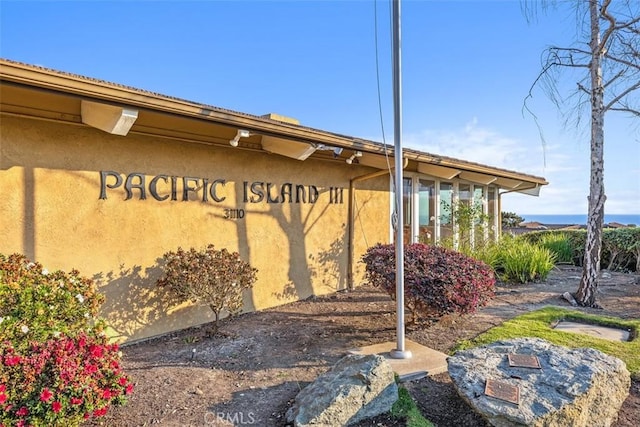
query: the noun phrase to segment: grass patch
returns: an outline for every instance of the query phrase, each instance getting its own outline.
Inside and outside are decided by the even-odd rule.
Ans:
[[[391,415],[396,418],[401,418],[406,420],[406,427],[435,427],[432,423],[423,417],[407,389],[399,385],[398,389],[399,397],[398,399],[394,404],[391,410]]]
[[[461,350],[491,343],[495,341],[523,337],[537,337],[548,341],[554,344],[572,348],[580,348],[587,347],[599,350],[606,354],[616,357],[625,362],[630,373],[635,376],[640,376],[640,340],[638,336],[640,329],[640,319],[627,320],[603,316],[593,315],[556,307],[545,307],[545,308],[524,314],[507,321],[498,326],[491,329],[472,340],[464,340],[457,345],[454,351]],[[606,340],[587,335],[567,332],[552,329],[552,325],[562,320],[580,322],[629,330],[632,340],[625,342]]]

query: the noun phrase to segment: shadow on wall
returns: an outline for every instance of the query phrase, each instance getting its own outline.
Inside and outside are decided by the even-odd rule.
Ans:
[[[315,262],[319,265],[320,274],[323,286],[337,291],[346,289],[347,283],[346,276],[346,269],[344,265],[341,265],[340,260],[345,259],[346,239],[347,239],[346,230],[346,225],[342,224],[342,237],[331,242],[328,250],[318,252],[316,256],[309,255],[310,261]],[[318,275],[318,272],[312,272],[314,277]]]
[[[345,269],[341,267],[340,260],[344,258],[346,234],[343,233],[343,238],[334,240],[326,251],[319,251],[316,255],[308,254],[309,264],[318,264],[318,268],[307,264],[307,270],[310,278],[322,277],[322,287],[334,291],[338,291],[346,289],[346,276]],[[291,280],[284,285],[282,292],[274,292],[272,295],[280,301],[293,301],[297,299],[298,295],[296,286]]]
[[[322,286],[335,291],[346,288],[346,278],[345,267],[339,262],[345,258],[346,224],[342,225],[341,237],[332,242],[327,251],[320,251],[317,255],[308,254],[306,238],[311,229],[315,227],[318,219],[312,220],[314,211],[319,206],[314,204],[305,215],[302,211],[302,207],[298,204],[290,204],[290,220],[287,219],[280,204],[271,205],[268,214],[275,219],[288,240],[289,245],[288,282],[283,285],[282,292],[275,292],[271,294],[280,301],[290,301],[304,299],[314,295],[313,279],[318,277],[320,268],[322,271]],[[328,210],[326,205],[316,217],[320,218]],[[312,262],[321,267],[312,267]]]
[[[119,272],[97,273],[93,278],[99,286],[99,291],[106,296],[100,315],[106,319],[113,338],[119,341],[125,341],[137,337],[155,335],[167,330],[166,326],[178,323],[176,321],[178,314],[181,310],[175,310],[181,303],[169,293],[167,289],[156,286],[156,279],[161,275],[160,258],[155,265],[145,268],[138,265],[128,268],[121,264]],[[160,331],[155,324],[161,319],[168,324]]]

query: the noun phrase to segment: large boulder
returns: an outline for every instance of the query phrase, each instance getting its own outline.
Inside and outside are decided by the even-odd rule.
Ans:
[[[552,344],[544,340],[535,338],[522,338],[495,342],[489,345],[458,352],[448,359],[448,372],[460,396],[493,426],[552,426],[556,427],[609,426],[616,420],[618,412],[630,389],[630,375],[623,361],[591,348],[570,349]],[[512,363],[509,362],[509,354],[535,356],[541,368],[512,366],[519,356],[511,356]],[[535,359],[529,358],[529,364],[534,365]],[[491,388],[486,388],[489,379]],[[509,402],[515,397],[516,403]]]
[[[316,427],[323,426],[329,427],[346,426],[389,411],[398,398],[398,390],[393,371],[389,363],[380,355],[347,355],[335,364],[332,369],[318,377],[315,381],[302,389],[296,397],[294,404],[287,413],[287,421],[297,427],[312,426]]]

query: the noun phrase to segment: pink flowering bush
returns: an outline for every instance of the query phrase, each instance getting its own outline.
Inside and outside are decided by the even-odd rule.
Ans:
[[[126,401],[125,396],[132,392],[133,385],[121,369],[117,344],[109,344],[105,336],[90,336],[83,332],[74,337],[65,337],[55,338],[42,343],[34,342],[28,352],[21,354],[8,342],[0,343],[0,419],[3,426],[25,426],[78,425],[83,419],[106,414],[108,407],[113,404],[122,404]]]
[[[78,271],[49,273],[39,265],[30,262],[22,255],[0,255],[0,427],[21,426],[76,426],[86,419],[105,415],[109,406],[123,404],[133,389],[133,385],[120,366],[121,354],[116,343],[110,343],[102,331],[102,323],[94,320],[102,298],[96,291],[91,280],[80,277]]]
[[[404,281],[405,306],[412,315],[412,323],[418,320],[430,320],[450,313],[465,314],[474,312],[477,308],[486,304],[494,296],[495,277],[492,269],[482,262],[455,251],[441,247],[416,243],[405,246]],[[394,299],[396,291],[395,274],[395,246],[391,244],[385,245],[379,244],[368,249],[362,259],[366,266],[366,277],[372,285],[381,287]]]

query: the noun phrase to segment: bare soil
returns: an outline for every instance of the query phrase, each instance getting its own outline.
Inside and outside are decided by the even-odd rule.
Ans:
[[[285,426],[285,414],[299,391],[328,369],[350,349],[386,341],[395,342],[395,302],[380,290],[365,286],[352,290],[297,302],[271,309],[223,320],[218,334],[209,337],[205,328],[193,328],[144,342],[123,347],[123,365],[137,387],[126,405],[112,410],[93,425],[118,426],[232,426],[236,425]],[[576,292],[581,269],[570,266],[562,266],[553,271],[546,282],[514,286],[498,284],[495,300],[475,313],[464,317],[448,316],[429,326],[407,327],[406,338],[448,354],[459,340],[472,338],[509,318],[547,305],[570,306],[560,295],[565,291]],[[486,426],[485,422],[458,396],[448,376],[444,373],[404,383],[424,416],[439,426]],[[577,308],[582,311],[625,318],[640,318],[640,275],[605,272],[599,288],[599,298],[603,310]],[[640,427],[640,377],[634,377],[631,391],[620,412],[616,427]],[[383,416],[361,422],[358,426],[404,426],[404,422]]]

